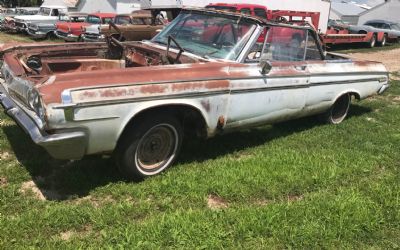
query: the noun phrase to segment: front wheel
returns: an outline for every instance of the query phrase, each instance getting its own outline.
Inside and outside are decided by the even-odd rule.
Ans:
[[[128,131],[122,135],[123,137],[117,147],[116,152],[117,164],[120,170],[128,179],[141,180],[146,177],[158,174],[173,164],[179,152],[183,137],[181,124],[177,119],[171,116],[163,115],[148,116],[137,121],[137,125],[133,126],[130,131]]]
[[[377,40],[376,34],[374,34],[371,39],[368,43],[368,47],[370,48],[374,48],[376,44],[376,40]]]
[[[345,94],[338,98],[332,106],[326,113],[322,115],[323,120],[328,123],[331,124],[338,124],[342,122],[346,117],[348,113],[351,102],[351,95],[349,94]]]

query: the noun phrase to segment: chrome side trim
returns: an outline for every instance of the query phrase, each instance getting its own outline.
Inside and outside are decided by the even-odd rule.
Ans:
[[[289,85],[273,87],[255,88],[251,88],[230,90],[230,89],[214,91],[189,93],[175,94],[161,95],[145,97],[135,98],[120,99],[104,101],[99,101],[88,103],[72,103],[72,99],[71,97],[70,90],[65,90],[62,95],[68,102],[64,105],[57,105],[52,108],[57,109],[65,109],[65,110],[77,108],[110,105],[125,103],[133,103],[147,101],[172,99],[191,98],[210,96],[228,94],[235,94],[255,92],[274,91],[278,90],[291,89],[295,89],[308,88],[318,86],[328,85],[347,84],[366,82],[379,81],[379,78],[368,78],[370,79],[355,80],[351,80],[332,82],[313,83],[309,84],[301,85]]]

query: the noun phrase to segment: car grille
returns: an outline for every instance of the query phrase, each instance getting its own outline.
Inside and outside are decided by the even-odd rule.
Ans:
[[[38,31],[31,28],[28,28],[29,32],[30,33],[34,34]]]
[[[86,38],[95,40],[99,39],[100,34],[99,36],[99,34],[87,33],[85,34]]]
[[[15,22],[15,27],[21,28],[25,28],[25,24],[20,22]]]
[[[68,37],[68,33],[64,32],[58,30],[57,33],[58,35],[64,37]]]

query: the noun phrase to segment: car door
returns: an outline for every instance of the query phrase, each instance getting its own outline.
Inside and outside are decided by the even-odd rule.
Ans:
[[[305,57],[305,50],[304,46],[307,38],[307,31],[303,29],[299,29],[287,27],[273,27],[268,30],[265,40],[264,45],[256,44],[252,47],[258,47],[260,51],[255,51],[251,49],[246,59],[248,63],[243,66],[243,78],[231,79],[231,93],[228,111],[226,129],[232,128],[270,123],[286,120],[296,117],[300,114],[305,106],[307,91],[309,80],[309,74]]]

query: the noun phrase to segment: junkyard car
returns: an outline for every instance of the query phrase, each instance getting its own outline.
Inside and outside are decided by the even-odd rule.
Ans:
[[[55,35],[60,38],[66,41],[77,41],[81,40],[82,28],[83,27],[87,25],[89,25],[85,22],[86,20],[88,15],[84,13],[71,13],[67,15],[62,15],[59,20],[56,24],[55,31]]]
[[[391,42],[399,42],[400,40],[400,27],[397,23],[381,20],[371,20],[360,26],[351,25],[350,24],[349,29],[351,33],[365,34],[368,32],[382,32],[384,33],[384,37],[382,42],[381,42],[384,46],[386,42],[386,41]]]
[[[120,14],[116,16],[114,20],[115,28],[113,29],[104,25],[99,32],[101,37],[113,36],[118,38],[123,41],[139,41],[147,39],[150,39],[156,35],[158,31],[162,29],[164,25],[162,21],[156,18],[153,18],[150,11],[146,11],[140,10],[141,11],[136,11],[130,14]]]
[[[48,23],[52,23],[54,27],[54,25],[57,20],[59,15],[67,13],[68,11],[67,7],[63,6],[54,6],[48,5],[50,6],[44,6],[40,7],[40,9],[37,15],[26,15],[16,16],[14,17],[15,21],[15,30],[18,32],[26,32],[29,24]]]
[[[39,8],[33,7],[24,7],[22,8],[10,9],[0,15],[0,30],[9,31],[14,31],[15,29],[15,22],[14,17],[20,15],[35,15],[39,12]]]
[[[127,177],[139,179],[160,173],[173,163],[177,157],[185,132],[208,138],[220,133],[307,116],[320,114],[328,123],[337,124],[343,121],[348,112],[352,96],[360,100],[383,92],[388,88],[388,72],[382,64],[377,62],[357,61],[323,53],[318,36],[312,26],[283,24],[240,14],[200,9],[186,9],[169,25],[150,41],[120,43],[116,38],[109,38],[107,43],[91,43],[18,46],[3,49],[2,81],[0,87],[0,100],[6,112],[30,135],[34,142],[43,147],[54,157],[60,159],[81,159],[84,155],[99,154],[114,154],[119,168]],[[304,40],[299,44],[286,43],[287,39],[279,34],[296,34],[303,31]],[[262,47],[257,44],[260,35],[267,36]],[[297,32],[280,32],[281,29],[292,29]]]
[[[27,33],[34,38],[38,39],[55,37],[56,36],[60,36],[60,34],[65,34],[61,32],[63,31],[56,32],[58,26],[69,27],[70,23],[75,23],[82,24],[85,20],[88,14],[71,12],[69,13],[60,15],[58,21],[49,21],[41,23],[32,23],[28,25]],[[66,35],[66,39],[71,40],[72,36]]]
[[[97,14],[93,14],[89,15],[86,21],[89,25],[85,25],[82,29],[82,32],[81,37],[83,41],[88,42],[94,42],[103,41],[105,40],[105,36],[100,34],[100,30],[104,27],[109,27],[108,23],[112,22],[116,14],[112,13],[95,13]]]

